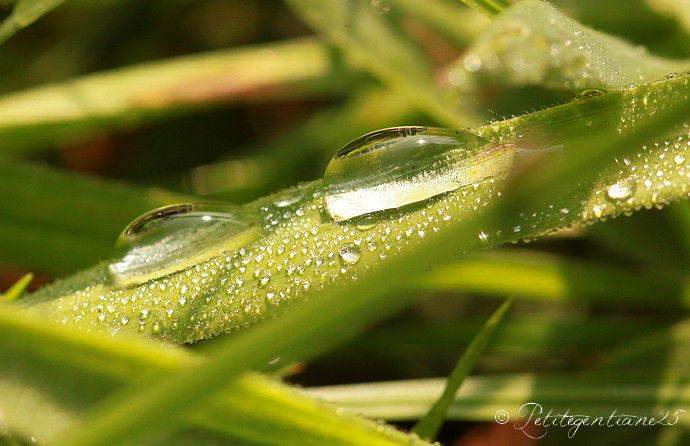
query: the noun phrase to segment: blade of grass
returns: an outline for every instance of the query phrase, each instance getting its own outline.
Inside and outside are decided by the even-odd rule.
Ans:
[[[10,302],[18,300],[24,293],[34,277],[32,273],[28,273],[15,282],[8,290],[6,290],[1,299],[6,302]]]
[[[524,250],[508,250],[469,257],[435,269],[418,280],[420,290],[456,290],[488,295],[506,296],[514,294],[518,298],[560,301],[584,301],[607,305],[622,304],[656,308],[684,308],[690,306],[690,283],[684,275],[665,271],[634,270],[606,263],[586,261]],[[494,279],[501,276],[500,282]]]
[[[493,421],[497,410],[507,410],[513,418],[517,418],[523,403],[538,402],[547,410],[553,409],[554,413],[567,410],[591,416],[609,416],[615,408],[620,413],[652,416],[658,413],[659,407],[668,408],[672,414],[675,409],[686,409],[690,403],[690,386],[687,382],[669,384],[657,382],[655,374],[645,377],[645,373],[626,373],[616,370],[591,376],[569,373],[547,375],[519,374],[468,377],[456,397],[448,413],[449,420]],[[417,419],[425,413],[445,386],[444,378],[343,385],[306,389],[305,394],[349,408],[369,417],[375,417],[393,421],[408,421]],[[678,423],[687,426],[690,422],[690,415],[683,413]],[[670,398],[673,404],[666,404]]]
[[[371,73],[411,103],[443,124],[451,126],[460,127],[466,124],[466,119],[457,107],[451,105],[441,94],[435,84],[432,70],[424,55],[398,30],[391,26],[384,16],[376,14],[369,2],[334,0],[287,0],[288,5],[307,23],[330,41],[339,47],[353,62]]]
[[[208,361],[190,370],[186,370],[146,384],[137,384],[94,409],[83,428],[66,432],[59,443],[69,445],[118,444],[154,438],[167,432],[177,418],[196,409],[231,378],[245,370],[259,368],[276,356],[308,358],[350,338],[370,324],[398,310],[410,301],[409,296],[402,295],[391,298],[398,289],[392,290],[393,278],[413,277],[419,270],[450,258],[460,250],[477,248],[475,236],[485,228],[495,228],[498,222],[516,223],[516,217],[526,209],[547,207],[552,200],[581,183],[592,184],[612,157],[622,157],[634,152],[638,146],[684,123],[690,115],[690,104],[683,95],[667,101],[668,107],[618,139],[605,131],[582,138],[563,162],[540,169],[528,178],[523,178],[506,197],[505,201],[467,220],[452,223],[447,230],[425,239],[417,245],[374,267],[347,287],[332,287],[324,290],[319,298],[304,303],[278,318],[250,328],[234,336],[218,340],[209,350]]]
[[[125,331],[141,329],[178,342],[192,341],[255,322],[338,283],[350,282],[381,262],[407,252],[431,234],[441,234],[456,221],[471,217],[479,210],[495,203],[501,194],[507,195],[515,191],[512,184],[490,180],[473,188],[465,188],[421,204],[419,208],[394,210],[383,215],[376,225],[363,228],[356,221],[337,224],[324,216],[321,184],[316,181],[249,204],[243,209],[264,225],[266,233],[256,242],[226,256],[212,258],[195,268],[169,275],[129,289],[114,290],[98,285],[70,295],[60,294],[59,289],[47,288],[35,297],[46,302],[31,308],[51,318],[106,331],[116,328]],[[589,168],[588,161],[579,160],[581,171],[578,187],[565,190],[552,186],[553,198],[548,209],[530,208],[528,196],[521,199],[527,209],[517,221],[511,213],[496,225],[487,223],[473,234],[486,234],[485,240],[473,240],[489,246],[534,236],[573,224],[594,222],[649,206],[657,206],[685,196],[689,187],[684,165],[675,164],[673,157],[685,153],[687,141],[676,147],[664,136],[650,136],[646,142],[654,151],[638,146],[629,166],[621,161],[625,156],[601,155],[609,167],[604,175]],[[528,141],[539,141],[538,148],[564,144],[567,148],[562,163],[568,166],[582,144],[594,147],[606,147],[607,140],[590,140],[585,136],[592,132],[609,132],[631,138],[630,127],[620,128],[621,114],[629,122],[646,123],[664,109],[652,104],[674,103],[687,97],[688,77],[680,77],[623,92],[615,92],[479,128],[478,132],[493,141],[529,145]],[[611,201],[606,197],[610,186],[632,175],[639,185],[630,200]],[[341,248],[350,245],[365,247],[355,265],[345,265],[339,261]],[[192,302],[180,304],[168,296],[194,289]],[[98,305],[105,301],[113,310],[102,320]],[[214,311],[224,316],[197,321],[197,315]],[[255,275],[257,268],[270,280],[264,288]],[[661,163],[644,163],[645,157],[660,157]],[[140,320],[140,309],[148,310],[150,318]],[[631,104],[635,104],[636,114],[629,116]],[[687,130],[680,129],[680,138],[686,138]],[[215,243],[233,243],[231,237]],[[647,96],[649,107],[640,106]],[[558,170],[552,168],[546,175],[557,174]],[[122,317],[133,324],[121,324]],[[679,115],[676,119],[683,121],[687,116]],[[283,207],[284,200],[294,204]],[[136,296],[136,306],[129,303]],[[238,268],[246,263],[252,267]],[[594,180],[590,175],[602,175]]]
[[[459,389],[492,338],[512,303],[512,298],[508,298],[494,313],[474,338],[453,369],[440,396],[425,415],[416,423],[412,430],[421,437],[433,440],[436,436]]]
[[[465,4],[476,11],[486,15],[492,17],[503,12],[506,8],[510,6],[510,2],[507,0],[460,0]]]
[[[66,0],[18,0],[14,5],[13,9],[9,16],[0,23],[0,45],[8,39],[22,29],[30,25],[44,15],[62,4]]]
[[[291,41],[203,53],[107,71],[14,93],[0,97],[0,135],[2,142],[0,148],[4,153],[24,151],[71,138],[88,136],[100,132],[129,127],[174,114],[205,108],[216,104],[252,100],[280,99],[310,95],[334,95],[349,83],[347,68],[337,62],[328,47],[312,38]]]
[[[87,333],[20,313],[6,305],[0,305],[0,407],[11,430],[27,437],[36,437],[40,443],[49,443],[68,424],[78,424],[83,411],[126,384],[143,376],[160,376],[194,366],[205,359],[203,355],[134,337],[103,335]],[[227,443],[234,444],[238,441],[249,444],[297,445],[308,444],[351,445],[360,444],[385,445],[408,444],[410,440],[406,434],[305,397],[293,389],[271,379],[255,375],[245,375],[232,381],[203,409],[184,419],[177,429],[182,432],[191,429],[219,434]]]

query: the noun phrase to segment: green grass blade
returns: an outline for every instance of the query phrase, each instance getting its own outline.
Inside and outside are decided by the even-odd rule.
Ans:
[[[490,17],[499,14],[508,7],[510,6],[510,2],[507,0],[460,0],[464,3],[471,8],[477,11]]]
[[[622,304],[654,308],[686,308],[690,303],[690,284],[683,274],[655,270],[651,271],[635,270],[601,262],[591,262],[523,250],[508,250],[474,256],[438,268],[419,279],[419,288],[423,290],[453,290],[500,296],[513,295],[522,298],[561,302],[584,301],[606,305]],[[502,281],[496,281],[495,277],[501,277]]]
[[[15,4],[12,11],[9,16],[0,23],[0,44],[4,42],[22,29],[28,26],[50,11],[64,3],[64,0],[18,0]]]
[[[672,414],[675,409],[685,409],[690,403],[690,383],[658,383],[658,376],[642,373],[635,375],[616,370],[589,376],[567,373],[545,375],[531,374],[516,374],[485,376],[469,376],[460,390],[448,413],[450,420],[494,421],[496,410],[507,410],[513,420],[517,418],[522,404],[530,402],[539,402],[546,410],[553,409],[554,413],[570,409],[570,413],[578,413],[593,416],[609,416],[615,408],[621,413],[651,416],[656,415],[659,407],[668,408]],[[366,416],[398,421],[411,421],[423,416],[445,386],[444,378],[331,386],[304,390],[307,394],[352,409]],[[690,416],[683,414],[678,422],[682,425],[690,425]]]
[[[408,251],[425,238],[421,234],[441,234],[457,220],[467,219],[480,209],[496,202],[500,190],[495,182],[449,194],[439,200],[431,200],[418,209],[394,211],[389,218],[373,227],[358,228],[355,223],[336,224],[322,217],[323,198],[320,184],[315,182],[249,203],[245,209],[259,221],[265,222],[266,234],[254,243],[231,255],[210,259],[197,269],[179,272],[130,289],[114,290],[98,284],[80,289],[78,294],[64,294],[60,288],[46,288],[35,297],[45,302],[32,308],[52,318],[104,330],[115,328],[126,331],[142,329],[149,332],[158,327],[156,334],[178,342],[196,340],[257,321],[283,310],[288,304],[318,294],[322,289],[347,282],[381,262],[381,254],[388,260]],[[476,230],[490,235],[487,244],[493,245],[535,236],[567,225],[592,222],[649,206],[660,205],[685,196],[689,187],[683,164],[675,164],[674,157],[685,153],[687,143],[684,129],[678,134],[681,141],[677,148],[657,131],[646,134],[647,142],[623,141],[634,154],[629,165],[619,163],[616,169],[599,178],[583,177],[597,174],[588,164],[595,165],[595,160],[577,160],[580,170],[577,182],[585,187],[577,189],[578,195],[553,187],[551,207],[545,211],[532,210],[539,218],[504,219],[501,227],[492,232],[490,224]],[[630,127],[620,128],[621,119],[646,124],[661,112],[653,103],[672,103],[685,97],[689,88],[686,77],[679,77],[628,91],[611,93],[585,101],[579,101],[476,129],[489,139],[504,142],[537,140],[546,146],[563,144],[575,154],[580,153],[575,147],[607,147],[606,141],[582,138],[590,132],[603,131],[630,133]],[[639,185],[630,200],[613,202],[606,197],[609,186],[634,174]],[[342,246],[359,243],[362,247],[360,260],[355,265],[342,265],[339,253]],[[193,316],[212,310],[227,316],[197,321]],[[99,317],[98,304],[105,300],[114,311]],[[183,290],[193,290],[182,304],[168,296],[180,296]],[[659,163],[645,164],[644,157],[657,157],[666,153]],[[608,153],[600,161],[610,165],[616,156]],[[141,308],[150,312],[147,321],[140,318]],[[309,251],[308,246],[323,246],[324,252]],[[139,296],[136,308],[128,304],[132,296]],[[259,277],[270,277],[267,286],[260,286]],[[293,205],[280,207],[275,204],[290,199]],[[650,107],[639,107],[647,96]],[[559,171],[551,169],[548,174],[557,176]],[[252,266],[241,270],[242,261]],[[120,322],[123,317],[132,323],[124,325]],[[629,108],[633,102],[636,106],[634,115]],[[679,114],[676,119],[683,121],[686,117]],[[255,277],[257,268],[263,276]],[[564,160],[563,166],[575,161]],[[646,144],[655,150],[641,148]]]
[[[434,440],[446,416],[448,410],[455,398],[456,393],[489,343],[512,303],[512,298],[508,298],[494,313],[474,338],[455,366],[448,379],[441,395],[420,421],[414,426],[413,431],[422,437]]]
[[[337,286],[324,289],[318,298],[300,305],[276,319],[259,324],[233,336],[218,340],[209,350],[208,361],[190,370],[186,370],[143,385],[135,385],[94,409],[83,428],[66,433],[60,444],[85,445],[126,443],[165,434],[176,419],[202,405],[233,376],[250,369],[259,369],[274,357],[307,358],[322,352],[353,336],[370,324],[402,308],[410,300],[404,296],[394,295],[391,278],[413,277],[419,270],[446,260],[456,254],[458,250],[478,248],[475,237],[483,228],[492,227],[498,222],[514,223],[520,212],[533,207],[542,208],[565,190],[570,190],[581,181],[590,183],[600,175],[600,169],[611,161],[609,156],[629,156],[640,144],[681,125],[690,115],[690,105],[682,95],[668,102],[669,107],[620,138],[611,139],[610,133],[602,132],[581,140],[572,154],[563,162],[546,170],[542,169],[518,184],[505,202],[467,220],[451,223],[448,228],[375,266],[347,287]],[[584,166],[591,170],[583,175]]]
[[[536,85],[547,88],[567,90],[600,89],[619,89],[642,83],[648,83],[662,78],[669,73],[687,71],[690,67],[690,61],[667,59],[650,54],[643,48],[584,26],[559,11],[548,3],[534,0],[522,0],[501,15],[475,40],[462,59],[447,71],[461,70],[471,78],[459,88],[470,88],[476,82],[516,86]]]
[[[3,412],[3,420],[11,430],[28,438],[33,436],[43,443],[49,443],[69,424],[78,424],[83,412],[108,395],[131,382],[147,376],[160,376],[194,366],[205,359],[202,355],[133,337],[101,335],[75,330],[39,319],[20,314],[3,304],[0,309],[0,404]],[[216,397],[213,402],[184,420],[178,427],[180,434],[193,428],[198,433],[215,433],[228,444],[238,442],[269,445],[297,444],[322,444],[345,445],[366,444],[387,445],[408,444],[410,440],[406,434],[327,405],[321,404],[272,379],[254,375],[246,375],[229,383]]]
[[[14,93],[0,97],[0,136],[2,140],[1,150],[5,153],[22,151],[62,140],[96,134],[208,107],[216,104],[261,99],[337,94],[349,81],[346,68],[334,61],[331,52],[325,45],[312,39],[297,40],[210,52],[122,68]]]
[[[441,94],[435,84],[433,72],[425,56],[398,30],[391,25],[383,16],[376,14],[369,2],[357,0],[352,2],[340,0],[286,0],[292,9],[307,23],[330,41],[342,49],[351,61],[371,73],[421,110],[445,125],[459,127],[466,124],[467,120],[457,107],[452,106]]]
[[[28,273],[15,282],[1,297],[5,302],[9,302],[18,300],[24,293],[30,284],[34,277],[32,273]]]

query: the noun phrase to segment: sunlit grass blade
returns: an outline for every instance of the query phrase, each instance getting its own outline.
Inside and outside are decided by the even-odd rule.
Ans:
[[[449,419],[455,420],[494,421],[497,410],[506,410],[512,419],[517,418],[523,403],[538,402],[547,410],[552,409],[556,412],[570,409],[570,413],[579,413],[591,416],[609,416],[615,408],[620,412],[646,416],[657,415],[659,406],[667,409],[672,413],[677,409],[685,409],[690,403],[690,385],[687,381],[680,383],[670,383],[660,382],[654,373],[646,373],[642,370],[626,372],[615,370],[587,376],[582,374],[568,373],[543,375],[531,374],[517,374],[468,377],[456,397],[448,413]],[[423,415],[433,403],[445,385],[444,378],[381,382],[305,389],[306,394],[349,408],[369,417],[375,417],[393,421],[412,421]],[[690,415],[681,412],[678,425],[690,425]]]
[[[10,15],[3,20],[0,24],[0,44],[7,40],[20,30],[28,26],[53,9],[61,5],[66,0],[17,0]]]
[[[623,136],[618,138],[605,131],[596,132],[572,144],[577,148],[563,162],[540,169],[530,177],[516,183],[506,200],[474,215],[470,219],[454,222],[445,229],[373,267],[347,287],[335,286],[323,289],[318,299],[308,301],[277,318],[255,326],[233,336],[220,339],[209,348],[208,360],[196,367],[141,385],[135,385],[94,409],[83,428],[67,432],[62,439],[62,444],[79,445],[132,442],[165,434],[176,419],[202,405],[231,378],[246,370],[260,369],[275,356],[294,358],[309,358],[351,338],[370,324],[404,307],[411,300],[394,287],[391,278],[399,278],[401,282],[423,269],[448,260],[459,251],[477,249],[476,235],[486,228],[496,228],[496,224],[516,224],[522,211],[532,208],[542,209],[565,191],[570,190],[582,181],[590,185],[614,157],[630,156],[643,143],[668,132],[685,122],[690,114],[690,103],[681,96],[668,100],[667,107]]]
[[[510,2],[507,0],[460,0],[464,3],[471,8],[486,15],[490,17],[501,13],[505,9],[510,6]]]
[[[481,295],[514,295],[518,298],[536,299],[560,302],[579,301],[608,305],[622,304],[658,308],[677,308],[690,306],[690,283],[684,275],[675,272],[634,270],[607,263],[586,261],[524,250],[507,250],[499,252],[471,256],[450,264],[442,266],[419,278],[418,283],[421,290],[453,290],[477,293]],[[503,278],[497,282],[496,277]]]
[[[386,17],[376,14],[369,2],[358,0],[352,2],[340,0],[288,0],[287,2],[304,21],[333,43],[342,49],[351,61],[371,73],[421,110],[445,125],[459,127],[465,125],[467,121],[460,109],[449,103],[437,88],[429,61],[397,28],[391,26]]]
[[[502,14],[476,39],[464,57],[448,71],[461,70],[473,81],[488,81],[493,85],[499,84],[514,86],[536,85],[547,88],[581,91],[588,88],[603,89],[619,89],[642,83],[648,83],[662,78],[670,73],[687,71],[690,67],[690,61],[658,57],[643,48],[585,26],[562,13],[548,3],[534,0],[522,0]],[[469,80],[459,86],[460,90],[472,88],[473,83]],[[598,94],[591,90],[588,94]]]
[[[15,283],[0,296],[0,300],[4,300],[6,302],[10,302],[18,300],[24,293],[30,284],[34,277],[32,273],[28,273],[15,282]]]
[[[474,338],[455,366],[448,379],[441,395],[425,415],[418,422],[412,430],[422,437],[434,440],[442,424],[459,388],[474,366],[479,357],[486,348],[510,307],[512,303],[512,298],[508,298],[493,314]]]
[[[19,313],[3,304],[0,308],[0,360],[0,406],[3,412],[3,420],[10,430],[27,438],[34,437],[40,442],[48,444],[68,425],[78,423],[83,411],[119,388],[144,376],[160,376],[194,366],[204,359],[203,355],[133,337],[89,334]],[[213,433],[226,443],[271,444],[329,444],[342,446],[360,444],[393,445],[410,443],[409,436],[392,428],[358,417],[348,411],[319,403],[272,379],[254,375],[245,375],[231,382],[216,395],[213,402],[183,420],[176,429],[175,438],[191,430],[197,433]]]
[[[51,318],[106,331],[114,328],[127,331],[140,329],[178,342],[197,340],[255,322],[334,285],[348,283],[374,266],[407,252],[431,234],[442,234],[456,221],[472,217],[481,209],[497,202],[500,194],[514,192],[514,186],[495,180],[424,202],[420,208],[395,210],[374,226],[360,227],[357,222],[337,224],[323,217],[323,189],[318,181],[249,203],[244,209],[264,226],[266,234],[254,243],[228,255],[210,259],[196,267],[126,289],[114,290],[100,282],[81,288],[77,294],[65,294],[64,289],[48,287],[34,297],[45,302],[32,308]],[[633,131],[667,109],[653,104],[674,104],[688,96],[688,77],[679,77],[623,92],[616,92],[477,128],[485,138],[505,143],[539,142],[538,147],[565,145],[568,149],[561,165],[579,162],[578,187],[568,190],[552,185],[550,208],[540,211],[529,204],[530,211],[515,221],[513,215],[499,220],[499,227],[487,223],[468,235],[486,234],[484,241],[474,238],[474,243],[493,245],[540,235],[573,224],[590,223],[646,207],[657,206],[685,196],[690,188],[683,163],[677,164],[673,159],[686,153],[687,130],[677,130],[678,146],[658,131],[645,134],[646,140],[620,140],[629,149],[630,165],[619,160],[629,159],[612,153],[603,155],[601,160],[579,160],[579,147],[606,147],[608,138],[632,138]],[[608,188],[632,176],[638,185],[628,200],[609,200]],[[358,261],[353,264],[342,264],[340,250],[351,245],[360,247]],[[223,317],[196,320],[196,315],[215,310]],[[608,165],[605,175],[590,168],[598,162]],[[608,132],[606,138],[591,139],[583,135]],[[622,119],[637,122],[634,127],[620,127]],[[98,306],[104,302],[113,310],[104,315]],[[151,317],[142,321],[139,309],[145,309]],[[137,309],[128,304],[131,297],[137,297]],[[559,175],[559,169],[549,169],[546,175]],[[688,118],[681,114],[673,117],[682,123]],[[310,251],[309,246],[322,247],[323,251]],[[232,243],[231,236],[216,243]],[[530,202],[529,197],[521,197],[523,205]],[[649,107],[640,106],[647,96]],[[644,162],[650,158],[660,160],[653,163]],[[186,298],[169,299],[170,294]],[[123,325],[122,317],[133,323]],[[536,173],[526,180],[536,181]],[[635,103],[635,114],[629,109]]]
[[[16,152],[66,139],[91,135],[101,132],[124,128],[183,112],[187,112],[221,103],[318,95],[333,96],[349,83],[348,68],[335,62],[329,50],[324,44],[312,39],[298,40],[211,52],[148,63],[85,76],[79,78],[14,93],[0,97],[0,148],[3,153]]]

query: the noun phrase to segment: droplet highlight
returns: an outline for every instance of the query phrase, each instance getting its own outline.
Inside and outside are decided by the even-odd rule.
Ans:
[[[379,211],[397,208],[422,201],[443,193],[448,192],[509,171],[515,152],[514,145],[493,143],[471,132],[429,127],[400,127],[376,131],[350,142],[337,153],[327,166],[324,177],[326,207],[329,214],[335,221],[342,221]]]

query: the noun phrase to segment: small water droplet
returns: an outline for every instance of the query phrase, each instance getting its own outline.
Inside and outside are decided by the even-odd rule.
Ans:
[[[596,97],[601,96],[607,93],[607,91],[602,89],[590,88],[591,89],[586,89],[579,92],[576,96],[575,101],[579,102],[586,101],[592,98]]]
[[[259,236],[252,222],[231,205],[215,204],[184,203],[155,209],[139,217],[126,227],[118,239],[115,247],[119,257],[109,265],[111,284],[116,287],[125,287],[141,283],[182,270],[201,261],[219,254],[225,250],[244,244]]]
[[[631,178],[627,178],[622,180],[621,180],[610,186],[607,190],[607,197],[614,201],[619,201],[626,200],[631,197],[634,193],[635,189],[635,181]]]
[[[360,260],[361,256],[361,251],[357,246],[353,245],[346,245],[341,248],[339,252],[340,257],[345,264],[351,265],[356,264]]]
[[[463,61],[464,66],[467,71],[474,72],[478,71],[482,67],[482,62],[480,58],[477,54],[471,54],[466,55]]]
[[[423,127],[399,127],[372,132],[351,142],[338,152],[328,165],[324,177],[326,208],[331,217],[338,222],[359,216],[423,201],[434,196],[476,183],[481,180],[508,172],[512,164],[515,146],[492,143],[477,135],[466,131]]]

